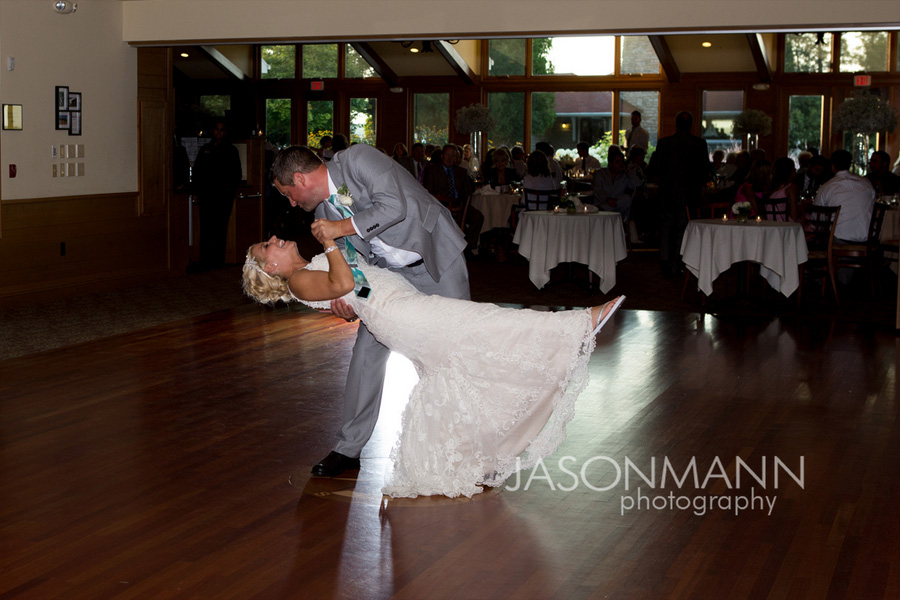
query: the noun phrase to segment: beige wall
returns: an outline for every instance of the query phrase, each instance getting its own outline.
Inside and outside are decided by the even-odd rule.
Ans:
[[[81,1],[75,14],[56,15],[49,0],[0,0],[0,101],[23,105],[24,131],[0,131],[0,185],[3,200],[125,192],[137,190],[136,50],[122,40],[122,4],[118,2]],[[53,99],[56,85],[69,86],[71,90],[82,93],[82,136],[71,136],[54,128]],[[84,177],[52,178],[51,167],[54,162],[84,162]],[[85,156],[81,159],[51,159],[51,146],[78,144],[84,145]],[[18,176],[9,179],[9,164],[17,164]],[[7,71],[8,57],[15,57],[15,71]]]
[[[734,28],[738,23],[754,31],[788,27],[792,30],[813,30],[827,23],[838,24],[845,29],[867,24],[900,24],[900,3],[895,0],[755,0],[749,3],[745,0],[490,0],[335,0],[325,2],[314,0],[131,0],[124,3],[124,38],[132,42],[216,39],[220,40],[297,39],[347,40],[432,35],[443,39],[490,34],[520,34],[524,32],[603,32],[692,31],[711,28]]]

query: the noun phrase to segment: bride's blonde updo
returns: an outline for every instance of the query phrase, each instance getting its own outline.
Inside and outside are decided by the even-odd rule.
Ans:
[[[288,281],[280,275],[272,275],[263,270],[263,267],[252,254],[253,245],[247,252],[242,274],[244,293],[258,302],[266,304],[273,304],[278,301],[291,302],[293,298],[288,288]]]

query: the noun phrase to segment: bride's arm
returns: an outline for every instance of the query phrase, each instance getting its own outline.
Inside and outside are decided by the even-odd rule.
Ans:
[[[287,283],[295,297],[308,301],[322,301],[340,298],[354,289],[354,281],[353,274],[342,254],[331,238],[322,241],[329,264],[329,271],[315,271],[303,269],[294,272]]]

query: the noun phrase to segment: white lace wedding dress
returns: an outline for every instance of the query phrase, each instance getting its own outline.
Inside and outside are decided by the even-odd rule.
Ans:
[[[565,426],[574,415],[574,403],[588,381],[588,362],[595,345],[590,309],[559,312],[541,312],[421,294],[401,276],[388,270],[361,265],[373,289],[368,299],[359,299],[351,293],[345,296],[375,338],[412,361],[420,378],[403,413],[401,435],[391,454],[394,468],[382,492],[394,497],[415,497],[419,495],[469,496],[482,492],[482,486],[498,486],[519,469],[530,469],[538,460],[552,454],[565,438]],[[314,257],[307,269],[328,270],[325,254]],[[303,302],[315,308],[330,308],[330,302]]]

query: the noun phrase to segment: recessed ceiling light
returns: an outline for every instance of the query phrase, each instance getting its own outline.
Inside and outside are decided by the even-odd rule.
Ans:
[[[419,49],[414,47],[411,47],[410,50],[411,53],[418,53],[419,51]]]
[[[712,43],[708,41],[705,41],[701,43],[701,46],[705,48],[710,48],[712,45]]]
[[[180,56],[184,58],[188,58],[189,56],[190,55],[186,52],[182,52],[181,54],[180,52]]]

